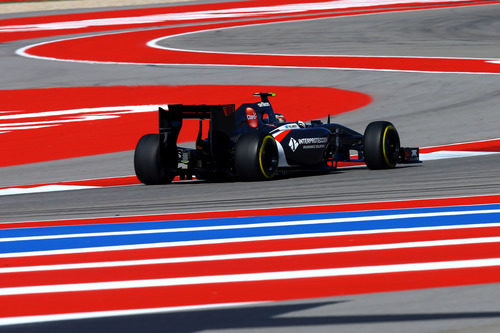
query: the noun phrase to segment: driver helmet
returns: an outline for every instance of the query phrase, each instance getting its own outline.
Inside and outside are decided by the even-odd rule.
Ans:
[[[279,113],[275,113],[275,117],[278,123],[286,123],[286,120],[283,114]]]

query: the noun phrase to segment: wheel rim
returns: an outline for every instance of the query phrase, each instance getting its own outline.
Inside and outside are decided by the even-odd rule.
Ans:
[[[259,164],[262,175],[267,179],[273,178],[276,172],[278,164],[278,157],[277,148],[273,136],[266,136],[263,140],[259,152]]]
[[[397,161],[399,150],[399,138],[397,133],[395,129],[392,125],[388,125],[384,130],[382,143],[383,155],[385,162],[389,167],[395,167]]]

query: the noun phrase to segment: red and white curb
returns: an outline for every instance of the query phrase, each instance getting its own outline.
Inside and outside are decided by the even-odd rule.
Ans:
[[[246,305],[260,302],[478,284],[499,282],[500,260],[497,255],[500,242],[499,205],[500,195],[471,197],[427,199],[265,209],[160,215],[8,223],[0,224],[3,246],[0,250],[0,300],[9,307],[0,307],[0,326],[25,323],[202,309],[224,306]]]

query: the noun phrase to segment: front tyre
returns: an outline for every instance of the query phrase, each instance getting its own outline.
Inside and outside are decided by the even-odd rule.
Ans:
[[[164,162],[160,153],[160,138],[159,134],[145,134],[139,141],[136,147],[134,157],[134,166],[135,172],[139,180],[146,185],[167,184],[173,180],[174,175],[167,169],[165,161]]]
[[[369,169],[387,169],[394,168],[397,164],[400,146],[400,139],[397,131],[392,123],[385,121],[377,121],[369,124],[365,130],[363,139],[365,162]]]
[[[273,136],[269,135],[262,136],[258,133],[250,133],[240,137],[236,146],[234,159],[236,172],[238,176],[241,180],[269,180],[275,177],[278,167],[278,151],[276,142]]]

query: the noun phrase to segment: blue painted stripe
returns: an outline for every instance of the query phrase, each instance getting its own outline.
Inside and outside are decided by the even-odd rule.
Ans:
[[[243,217],[188,220],[159,221],[149,222],[141,222],[117,223],[90,225],[80,225],[48,227],[23,228],[0,230],[0,238],[39,236],[60,235],[86,233],[115,232],[124,231],[151,230],[214,226],[225,226],[239,224],[246,224],[293,221],[325,219],[362,217],[403,214],[415,214],[445,212],[476,211],[483,210],[500,209],[500,204],[490,204],[488,205],[456,206],[448,207],[421,208],[351,212],[303,214],[272,216]]]
[[[4,242],[0,243],[0,253],[7,253],[54,250],[126,245],[171,242],[222,239],[232,239],[236,238],[302,234],[348,232],[353,231],[379,230],[407,228],[449,226],[467,224],[500,223],[500,213],[483,214],[410,218],[391,220],[384,220],[315,224],[286,226],[260,227],[237,229],[194,231],[180,232],[163,232],[151,234],[104,236],[38,240]]]

